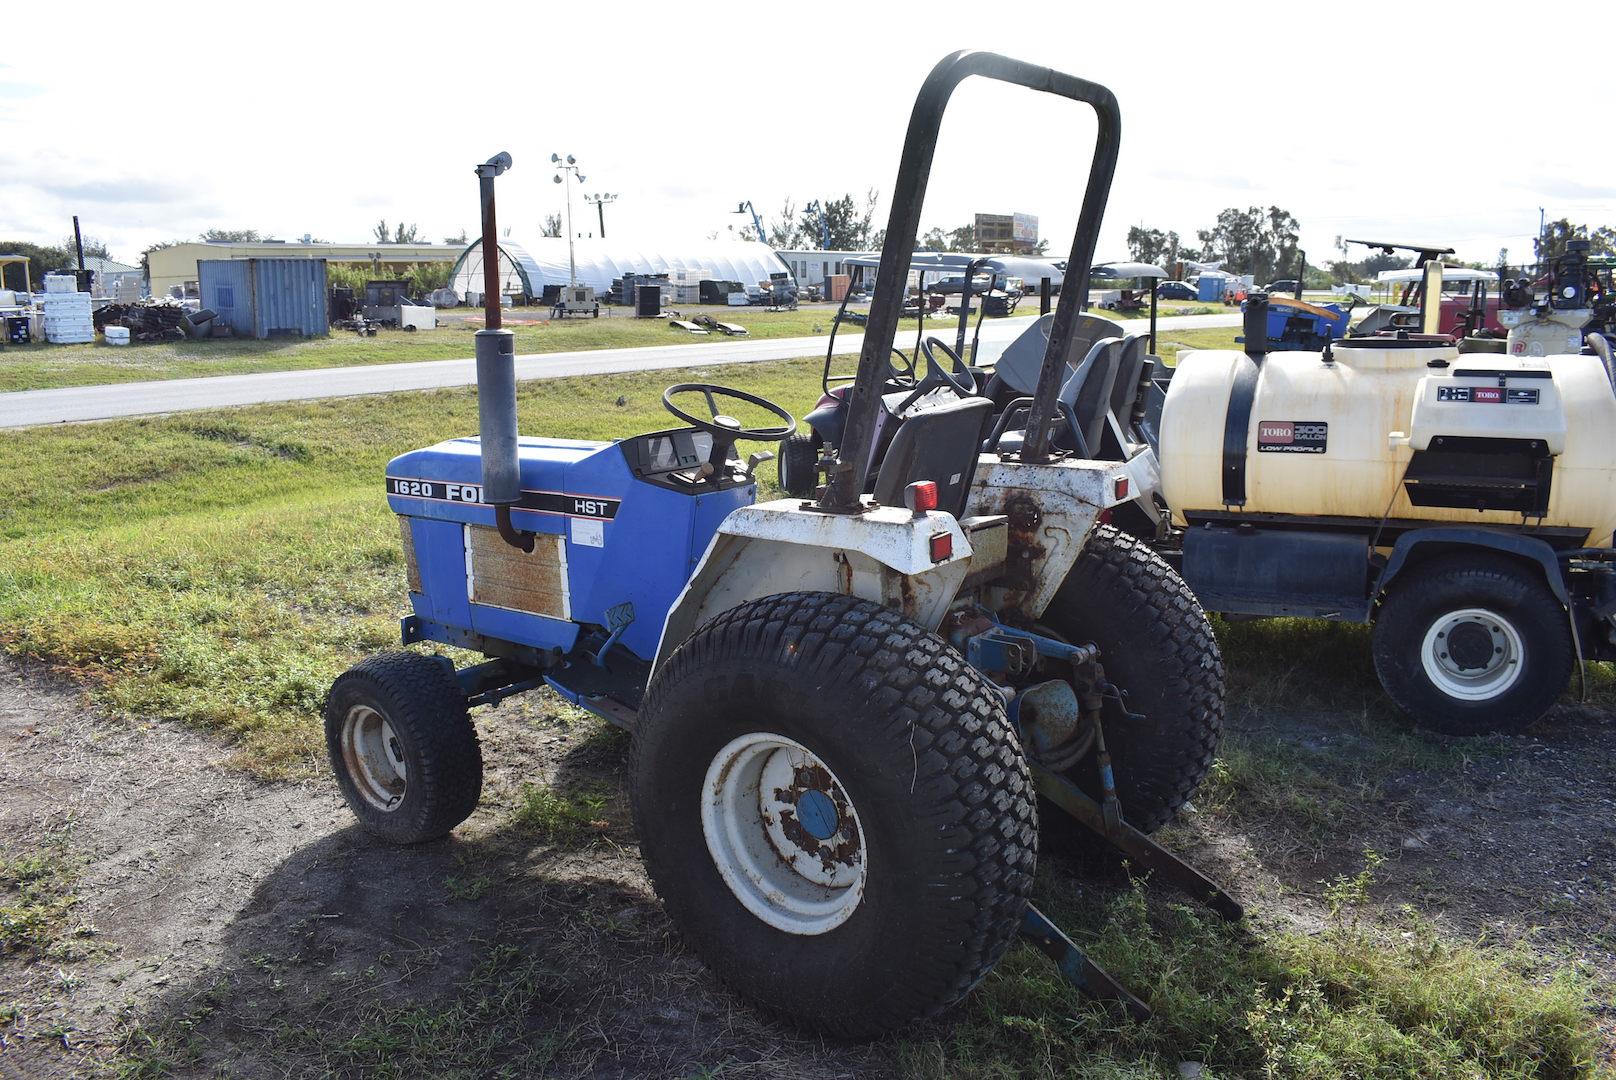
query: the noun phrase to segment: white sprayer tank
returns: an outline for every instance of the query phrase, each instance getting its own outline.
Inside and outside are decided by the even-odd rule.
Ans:
[[[1350,347],[1337,342],[1329,364],[1319,352],[1273,352],[1260,359],[1242,450],[1238,432],[1226,454],[1225,429],[1233,420],[1230,405],[1239,370],[1253,361],[1240,351],[1198,351],[1181,354],[1163,407],[1159,444],[1163,493],[1179,526],[1205,512],[1522,526],[1586,529],[1585,546],[1609,546],[1616,526],[1616,394],[1604,366],[1596,356],[1562,355],[1528,358],[1460,352],[1454,347]],[[1544,512],[1414,504],[1404,480],[1417,450],[1430,462],[1454,444],[1454,436],[1472,447],[1524,447],[1553,456]],[[1224,474],[1243,467],[1244,501],[1231,500]],[[1473,453],[1466,468],[1486,470],[1485,449]]]

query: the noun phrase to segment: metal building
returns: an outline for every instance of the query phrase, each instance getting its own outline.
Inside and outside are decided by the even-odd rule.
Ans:
[[[329,316],[326,260],[302,258],[205,259],[197,263],[202,306],[215,312],[217,322],[230,327],[234,335],[259,339],[282,335],[323,336],[329,333]]]
[[[770,275],[789,271],[769,246],[753,241],[703,241],[642,247],[631,242],[587,239],[573,241],[577,282],[604,294],[625,273],[646,274],[671,273],[684,270],[698,270],[715,280],[734,281],[750,287],[770,280]],[[499,246],[501,287],[504,294],[521,294],[531,299],[543,296],[545,286],[566,286],[569,277],[568,244],[565,238],[544,237],[519,243],[503,240]],[[461,295],[483,292],[483,259],[480,240],[467,247],[455,265],[448,285]]]

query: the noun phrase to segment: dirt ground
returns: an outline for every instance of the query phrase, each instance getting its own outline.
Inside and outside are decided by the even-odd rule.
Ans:
[[[620,784],[627,741],[536,696],[478,714],[489,772],[481,809],[451,839],[407,851],[380,847],[358,831],[330,781],[264,785],[223,767],[228,748],[178,727],[129,724],[96,714],[77,690],[11,661],[0,661],[0,834],[10,846],[56,834],[80,862],[72,922],[89,927],[56,956],[0,955],[0,1075],[14,1077],[86,1076],[121,1062],[124,1076],[446,1075],[431,1049],[475,1031],[521,1049],[511,1075],[863,1077],[897,1074],[891,1045],[848,1048],[797,1038],[732,998],[679,943],[644,880]],[[1616,716],[1598,709],[1563,706],[1505,751],[1384,776],[1379,798],[1336,814],[1324,829],[1267,815],[1191,812],[1172,839],[1267,918],[1305,926],[1321,918],[1326,883],[1361,867],[1366,846],[1387,854],[1372,894],[1386,908],[1411,902],[1455,936],[1514,939],[1531,929],[1533,947],[1579,960],[1616,985]],[[1238,737],[1305,756],[1369,754],[1364,733],[1340,717],[1232,716]],[[568,835],[520,823],[526,782],[599,793],[592,816]]]

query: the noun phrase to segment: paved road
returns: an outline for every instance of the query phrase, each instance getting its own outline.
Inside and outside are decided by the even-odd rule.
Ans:
[[[476,367],[470,358],[462,359],[205,377],[64,388],[0,394],[0,429],[267,403],[474,385]],[[523,380],[760,362],[823,354],[827,336],[762,340],[705,342],[677,345],[520,355],[516,358],[517,378]],[[1034,317],[1017,317],[984,324],[981,336],[982,357],[991,358],[1032,322]],[[1241,316],[1234,314],[1163,317],[1158,324],[1164,330],[1237,326]],[[836,338],[836,353],[855,353],[862,345],[863,335],[843,333]]]

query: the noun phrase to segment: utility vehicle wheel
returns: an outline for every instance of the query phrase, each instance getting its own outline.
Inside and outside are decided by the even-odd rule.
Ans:
[[[1109,524],[1097,525],[1043,619],[1069,642],[1097,644],[1107,679],[1127,692],[1127,708],[1146,717],[1142,723],[1125,725],[1111,718],[1104,729],[1124,818],[1136,828],[1149,833],[1169,821],[1202,781],[1213,761],[1220,734],[1224,704],[1224,672],[1219,648],[1208,620],[1190,589],[1172,568],[1151,549]],[[1046,844],[1065,845],[1087,837],[1061,812],[1048,810]],[[1097,796],[1101,790],[1091,754],[1068,773],[1086,791]]]
[[[1036,865],[1036,811],[1028,770],[998,693],[944,641],[888,608],[836,594],[795,592],[745,603],[713,619],[677,649],[652,679],[633,742],[631,783],[634,817],[649,874],[672,919],[711,968],[743,995],[798,1025],[844,1038],[868,1038],[939,1011],[963,997],[997,962],[1018,929]]]
[[[328,696],[324,717],[330,762],[345,800],[366,829],[391,843],[408,844],[443,837],[472,813],[480,795],[483,767],[479,744],[451,664],[443,658],[396,651],[367,658],[337,678]]]
[[[1499,556],[1478,554],[1438,558],[1400,574],[1382,605],[1373,631],[1372,648],[1376,672],[1389,697],[1420,725],[1449,734],[1462,735],[1518,731],[1543,716],[1567,686],[1575,656],[1566,612],[1535,570]]]
[[[799,498],[811,498],[814,494],[819,448],[819,437],[811,433],[798,433],[781,443],[778,470],[780,486],[790,495]]]

